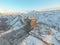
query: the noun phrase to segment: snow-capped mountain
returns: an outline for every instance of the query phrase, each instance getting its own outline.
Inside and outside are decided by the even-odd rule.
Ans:
[[[42,22],[48,24],[50,26],[51,26],[57,30],[59,30],[60,28],[60,10],[50,10],[46,11],[39,11],[41,12],[37,11],[32,11],[25,14],[20,15],[24,18],[27,17],[35,17],[37,20],[37,22]]]
[[[42,32],[41,36],[42,35],[42,38],[46,37],[46,40],[47,40],[47,37],[49,40],[48,42],[50,41],[50,42],[53,41],[54,44],[57,45],[57,44],[60,45],[60,43],[58,43],[58,41],[55,39],[55,36],[58,40],[60,40],[60,37],[59,36],[60,36],[60,33],[58,33],[60,31],[60,10],[36,11],[34,10],[27,13],[17,14],[16,15],[12,14],[10,15],[10,14],[8,15],[7,14],[2,16],[2,15],[0,15],[0,19],[2,17],[2,18],[7,18],[8,20],[6,22],[8,24],[13,26],[11,26],[11,30],[15,30],[13,31],[12,34],[14,31],[17,31],[17,29],[19,29],[24,26],[24,24],[27,24],[25,23],[25,20],[28,17],[28,18],[33,18],[33,17],[37,19],[37,24],[39,24],[41,26],[40,24],[43,24],[43,26],[42,29],[40,29],[41,31],[40,32]],[[39,40],[41,37],[40,37],[40,34],[39,35],[37,35],[39,31],[33,30],[32,31],[35,31],[33,33],[30,32],[30,35],[24,41],[22,41],[22,45],[26,45],[26,43],[29,43],[27,45],[31,44],[31,45],[40,45],[41,44],[41,45],[44,45],[44,42],[41,42],[41,40]],[[54,35],[49,35],[47,33],[52,31],[52,33],[54,33]],[[48,32],[46,32],[44,30],[48,30]],[[11,35],[11,33],[10,32],[8,36]],[[53,39],[50,41],[51,38],[53,37]],[[47,27],[51,27],[47,29]],[[20,36],[20,32],[19,32],[19,36]],[[13,40],[14,44],[16,44]],[[21,30],[18,30],[22,32]],[[34,37],[34,34],[35,34],[35,37]],[[50,39],[49,36],[51,37]],[[21,35],[23,34],[21,33]],[[45,34],[47,34],[46,36]],[[21,42],[19,44],[20,45]],[[13,37],[14,38],[15,36]],[[19,42],[19,41],[16,41]],[[50,31],[50,30],[52,30]],[[35,33],[33,34],[33,33]],[[57,34],[55,35],[55,34]],[[7,35],[6,36],[7,37]],[[32,39],[34,39],[32,40]],[[43,39],[43,40],[45,40]],[[33,41],[31,42],[31,41]],[[36,41],[38,41],[36,42]],[[46,25],[46,26],[45,26]],[[50,28],[51,28],[51,29]],[[24,30],[25,31],[25,30]],[[18,32],[17,32],[18,33]],[[57,32],[57,33],[56,32]],[[4,33],[5,34],[5,33]],[[24,34],[24,33],[23,33]],[[18,34],[17,34],[18,35]],[[11,37],[11,36],[10,36]],[[37,38],[36,38],[37,37]],[[40,37],[40,38],[39,38]],[[9,38],[10,39],[10,38]],[[17,39],[18,39],[18,38]],[[38,38],[39,38],[39,39]],[[59,39],[58,38],[59,38]],[[27,42],[26,41],[27,41]],[[24,43],[25,43],[25,44]],[[35,44],[36,43],[36,44]]]

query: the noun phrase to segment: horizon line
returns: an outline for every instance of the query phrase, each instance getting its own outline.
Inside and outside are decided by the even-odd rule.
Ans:
[[[21,11],[9,10],[0,10],[0,13],[5,14],[3,13],[8,14],[10,13],[11,14],[15,13],[14,14],[18,13],[16,14],[21,13],[27,13],[33,11],[40,11],[38,12],[45,11],[55,10],[59,10],[60,8],[60,7],[53,7],[51,8],[41,9],[29,10],[24,10],[23,12]]]

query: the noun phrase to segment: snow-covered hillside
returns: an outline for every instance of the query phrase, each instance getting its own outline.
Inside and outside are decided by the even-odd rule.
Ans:
[[[7,23],[8,23],[12,25],[14,24],[14,26],[18,26],[19,25],[19,19],[22,19],[24,23],[24,20],[27,16],[28,18],[35,17],[37,19],[37,24],[38,22],[42,22],[42,23],[48,24],[50,26],[57,30],[60,31],[60,10],[39,11],[41,12],[33,10],[33,11],[27,13],[24,13],[19,15],[14,15],[12,14],[7,16],[5,15],[3,17],[5,17],[8,18],[8,20]],[[18,22],[14,24],[14,22]],[[0,17],[2,17],[0,16]],[[21,22],[20,22],[21,23]],[[17,24],[18,24],[18,25]],[[21,24],[20,25],[21,25]]]
[[[41,11],[39,12],[39,11],[36,11],[35,10],[27,13],[19,14],[19,15],[13,15],[13,14],[12,15],[5,15],[5,16],[3,16],[1,14],[0,19],[2,17],[2,18],[7,18],[8,19],[6,22],[7,24],[11,25],[10,30],[14,30],[12,33],[13,33],[14,31],[17,31],[17,33],[18,33],[18,31],[17,30],[19,29],[19,31],[21,31],[19,32],[19,36],[16,37],[14,36],[16,39],[17,40],[18,38],[16,38],[20,36],[20,32],[22,32],[21,34],[23,34],[24,35],[24,33],[20,30],[21,27],[24,27],[25,24],[27,23],[25,22],[26,20],[25,19],[27,19],[27,18],[32,18],[33,17],[37,19],[37,23],[40,27],[39,28],[40,28],[40,30],[33,29],[31,32],[29,32],[29,34],[28,34],[30,36],[26,37],[24,40],[22,40],[22,42],[19,43],[18,45],[45,45],[45,44],[48,45],[48,44],[50,45],[50,44],[53,45],[54,44],[54,45],[60,45],[60,10],[49,10],[49,11]],[[20,41],[20,40],[19,41],[15,41],[15,42],[13,40],[14,44],[15,44]],[[8,36],[6,35],[7,38],[10,35],[10,37],[11,37],[11,33],[10,32]],[[26,31],[25,28],[24,29],[22,28],[25,31]],[[26,26],[27,27],[27,26]],[[4,34],[4,33],[3,33]],[[16,33],[15,33],[16,34]],[[18,35],[18,34],[17,34]],[[23,36],[22,36],[23,37]],[[9,38],[10,39],[10,38]],[[12,39],[12,38],[11,38]],[[48,40],[47,40],[48,39]],[[15,43],[16,42],[16,43]],[[47,43],[48,42],[48,43]]]
[[[22,17],[26,18],[25,17],[29,17],[30,18],[30,17],[35,17],[37,19],[37,23],[39,23],[39,24],[43,24],[43,26],[42,29],[40,29],[40,32],[38,30],[36,31],[36,30],[34,30],[30,32],[30,35],[32,35],[32,36],[28,36],[28,38],[26,38],[24,41],[23,40],[21,45],[45,45],[46,44],[46,45],[60,45],[60,41],[57,41],[60,40],[59,36],[60,37],[60,10],[42,11],[43,12],[33,11],[26,14],[23,14]],[[42,38],[42,40],[44,40],[42,43],[40,38]],[[47,41],[49,44],[46,43]],[[48,34],[51,33],[51,35]],[[37,40],[37,39],[40,39],[40,40]],[[46,31],[46,30],[48,30]],[[36,41],[38,41],[36,42]],[[44,42],[45,41],[45,43]],[[40,26],[41,26],[41,25]],[[45,25],[46,25],[46,26]],[[48,29],[47,29],[48,28]],[[36,39],[35,38],[36,38]],[[40,43],[40,44],[39,44]]]
[[[47,24],[57,30],[60,31],[60,10],[50,10],[48,11],[39,11],[41,12],[37,11],[32,11],[28,13],[24,14],[21,15],[25,18],[26,17],[35,17],[37,20],[37,22],[41,22]]]

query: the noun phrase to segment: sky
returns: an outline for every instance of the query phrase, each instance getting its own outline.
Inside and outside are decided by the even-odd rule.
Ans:
[[[41,9],[45,9],[55,7],[60,7],[60,0],[0,0],[0,11],[10,11],[8,10],[12,11],[16,11],[20,12],[18,11],[22,12],[26,10],[30,10]]]

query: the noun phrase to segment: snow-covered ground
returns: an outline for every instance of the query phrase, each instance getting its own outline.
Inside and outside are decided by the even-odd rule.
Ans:
[[[45,26],[41,25],[40,24],[41,28],[40,30],[35,30],[35,29],[31,31],[29,36],[20,43],[18,44],[21,45],[54,45],[52,44],[56,45],[60,45],[60,43],[57,39],[59,38],[55,38],[59,36],[56,34],[59,33],[60,35],[60,33],[55,30],[52,28],[48,27],[44,25]],[[56,33],[56,32],[57,32],[58,33]]]
[[[25,18],[26,17],[35,17],[37,20],[37,22],[42,22],[47,24],[51,26],[57,30],[60,31],[60,10],[50,10],[48,11],[41,11],[43,12],[34,11],[28,12],[30,13],[23,14],[21,15]]]
[[[19,15],[10,15],[10,16],[4,16],[5,18],[8,18],[8,21],[7,22],[8,24],[12,25],[13,28],[10,29],[16,30],[25,25],[22,22],[20,22],[20,18],[23,22],[26,23],[24,22],[24,19],[26,19],[28,17],[29,18],[35,17],[37,20],[38,25],[40,25],[40,30],[33,29],[31,32],[29,32],[29,36],[27,37],[21,42],[18,45],[47,45],[48,44],[60,45],[60,10],[50,10],[50,11],[42,11],[42,12],[39,12],[39,11],[32,11],[25,14],[24,13]],[[22,15],[20,16],[20,15]],[[21,17],[21,16],[23,16]],[[42,25],[42,24],[44,24]],[[43,39],[41,40],[41,39]],[[42,41],[42,40],[44,40]],[[0,17],[1,17],[1,16]]]
[[[32,31],[33,33],[30,33],[32,36],[28,36],[28,38],[26,38],[25,42],[24,41],[22,41],[23,42],[22,45],[36,45],[36,43],[37,43],[37,45],[44,45],[44,42],[41,43],[41,40],[39,40],[38,38],[39,38],[40,35],[40,38],[42,38],[42,40],[46,41],[47,43],[49,43],[49,44],[60,45],[60,41],[57,40],[60,40],[60,10],[50,10],[50,11],[43,11],[43,12],[33,11],[26,14],[21,15],[24,17],[35,17],[37,19],[37,24],[39,22],[43,23],[43,24],[48,25],[48,26],[43,26],[43,28],[42,29],[40,29],[40,34],[38,35],[39,31],[37,31],[35,30],[35,31]],[[34,36],[34,35],[37,36],[38,38],[37,38],[38,39],[37,42],[36,42],[36,39],[33,39],[37,37],[34,37],[32,38],[32,36]],[[44,29],[48,27],[48,29]],[[52,33],[49,35],[49,33]],[[46,30],[48,30],[48,32]],[[28,44],[25,44],[28,43]],[[43,36],[41,37],[41,36]],[[28,40],[28,39],[30,39]],[[38,41],[39,40],[39,42]],[[32,42],[32,44],[31,43]],[[24,16],[23,15],[24,15]],[[49,26],[49,27],[48,26]],[[34,40],[34,41],[33,41]],[[34,42],[35,42],[35,43]],[[21,44],[21,43],[20,44]],[[34,43],[34,44],[33,43]]]
[[[17,45],[47,45],[45,44],[40,40],[30,35],[20,43]]]

